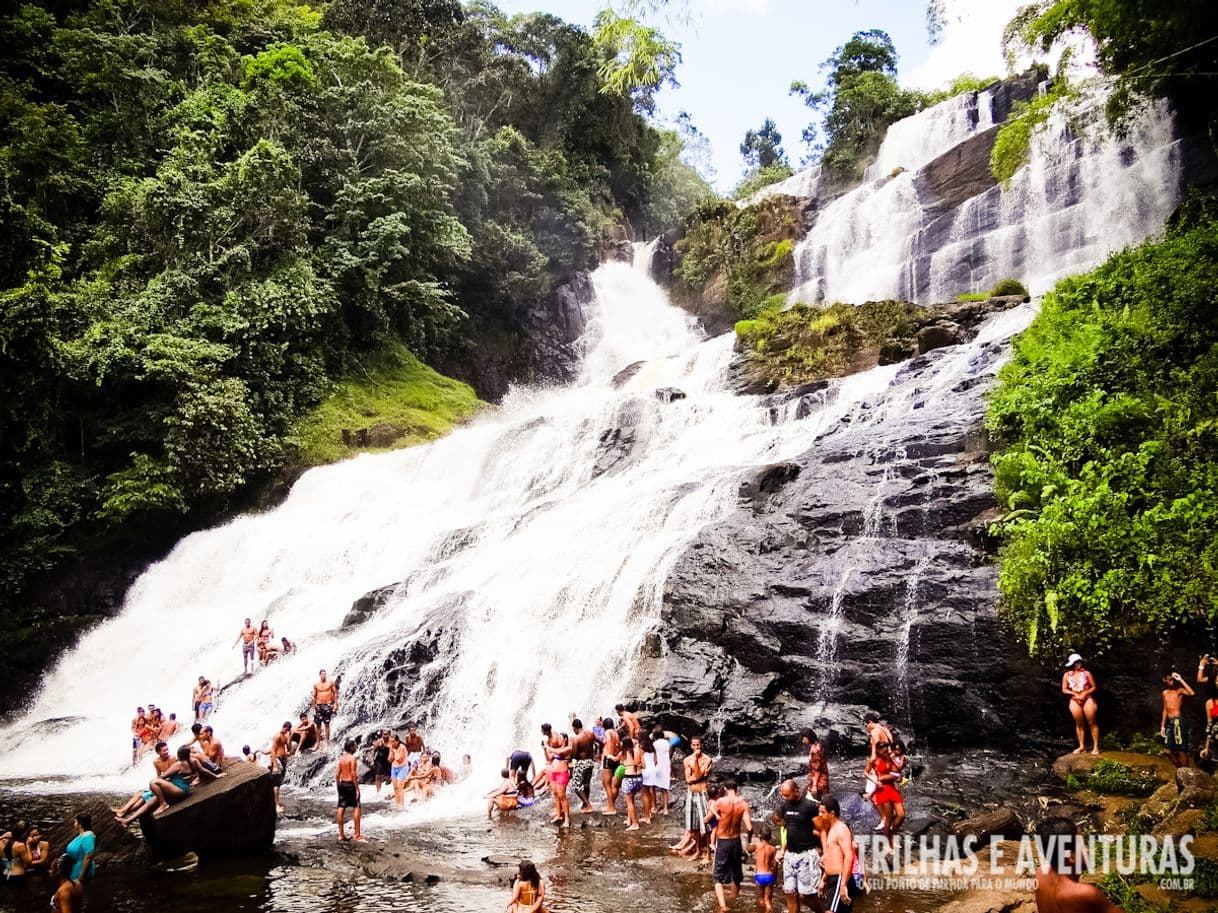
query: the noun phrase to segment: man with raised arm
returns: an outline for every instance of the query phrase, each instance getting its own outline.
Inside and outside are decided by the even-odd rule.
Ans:
[[[687,790],[685,822],[687,834],[686,840],[673,849],[680,855],[696,859],[707,850],[707,836],[706,817],[708,809],[708,781],[714,759],[702,752],[702,740],[697,736],[690,740],[691,752],[683,761]]]

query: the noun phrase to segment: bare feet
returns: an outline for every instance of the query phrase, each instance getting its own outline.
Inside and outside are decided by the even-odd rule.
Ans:
[[[1099,755],[1101,751],[1097,748],[1093,748],[1090,753],[1093,755]]]
[[[629,825],[624,829],[627,831],[635,831],[639,830],[639,825],[633,824],[634,825]]]
[[[650,818],[642,818],[640,820],[642,824],[650,824],[652,823],[652,819]]]
[[[1076,754],[1080,754],[1084,753],[1085,750],[1083,746],[1080,746],[1071,753]]]
[[[363,843],[367,842],[366,838],[361,835],[356,834],[353,839],[356,842]]]

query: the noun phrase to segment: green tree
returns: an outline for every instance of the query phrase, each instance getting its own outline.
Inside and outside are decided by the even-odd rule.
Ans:
[[[776,165],[787,164],[786,154],[782,149],[782,136],[773,119],[767,118],[759,129],[747,131],[740,147],[740,151],[750,171],[770,168]]]

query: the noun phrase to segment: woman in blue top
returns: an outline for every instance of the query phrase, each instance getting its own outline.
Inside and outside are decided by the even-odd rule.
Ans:
[[[92,830],[91,816],[86,813],[80,813],[74,818],[75,836],[65,849],[65,855],[72,859],[71,880],[80,883],[93,877],[95,868],[93,862],[96,846],[95,836]]]

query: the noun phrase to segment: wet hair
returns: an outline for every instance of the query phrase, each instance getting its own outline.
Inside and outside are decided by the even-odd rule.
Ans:
[[[247,756],[251,754],[251,749],[249,745],[242,745],[242,752],[243,756]]]
[[[396,733],[392,733],[390,737],[391,739],[400,743],[402,738]]]
[[[75,862],[73,858],[65,853],[57,858],[53,864],[52,871],[58,876],[60,880],[69,880]]]
[[[770,842],[772,838],[772,829],[769,823],[758,823],[756,830],[757,836],[764,842]]]
[[[180,761],[188,761],[191,755],[191,751],[190,747],[185,745],[178,748],[176,757]]]
[[[872,711],[868,711],[863,718],[864,723],[878,724],[880,722],[880,718],[878,714]]]
[[[621,739],[622,745],[622,750],[629,751],[633,750],[634,745],[634,741],[630,736],[626,736]]]
[[[13,849],[14,845],[25,842],[27,838],[29,829],[27,825],[23,822],[19,822],[13,829],[12,836],[8,843],[5,845],[3,854],[5,859],[11,860],[13,856]]]
[[[650,735],[654,742],[667,739],[663,729],[657,726],[651,731]]]
[[[701,736],[695,735],[690,738],[690,742],[691,746],[696,742],[702,744],[703,741]]]
[[[203,729],[203,724],[197,722],[191,725],[191,733],[197,736]]]
[[[523,881],[528,882],[535,890],[539,888],[541,879],[538,871],[535,865],[532,861],[526,859],[522,859],[518,868],[518,878]]]
[[[544,723],[540,726],[542,733],[548,736],[552,733],[552,725],[548,723]]]
[[[725,791],[737,791],[739,787],[735,778],[730,777],[724,780],[723,784]]]
[[[571,723],[572,729],[577,732],[583,729],[583,725],[582,721],[578,718],[574,718]]]
[[[1077,869],[1079,862],[1078,829],[1076,823],[1070,818],[1063,816],[1052,816],[1042,820],[1036,827],[1036,834],[1043,840],[1045,861],[1058,871]],[[1076,857],[1073,865],[1068,864],[1065,857],[1068,852]]]
[[[518,793],[520,797],[527,799],[534,797],[534,789],[524,772],[519,772],[518,783]]]
[[[809,743],[814,744],[818,743],[818,738],[815,732],[810,728],[803,728],[800,732],[801,739],[806,739]]]
[[[82,830],[87,831],[92,830],[92,816],[88,813],[78,813],[73,820],[80,826]]]
[[[501,778],[507,779],[510,775],[509,769],[505,768],[501,770]]]
[[[281,726],[281,730],[286,729],[291,729],[292,725],[290,721],[285,720]]]
[[[156,742],[153,749],[159,753],[162,749],[168,747],[165,741],[161,740]]]
[[[431,755],[431,763],[436,766],[439,766],[441,763],[441,756],[439,752],[436,752]]]
[[[615,704],[615,711],[620,713],[626,711],[626,707],[622,704]]]
[[[204,726],[202,731],[210,735],[214,735],[214,729],[209,725]]]
[[[638,739],[639,744],[640,744],[645,752],[654,752],[655,748],[654,742],[650,734],[644,730],[640,732]]]
[[[611,728],[614,715],[612,712],[602,717],[602,724],[607,728]]]
[[[708,786],[708,798],[715,799],[721,798],[725,793],[724,785],[720,783],[714,783]]]
[[[176,713],[170,713],[169,715],[169,719],[175,721],[176,721]]]
[[[835,816],[840,816],[840,804],[834,796],[830,795],[822,798],[820,802],[823,809]]]
[[[349,739],[344,743],[344,751],[353,754],[356,750],[356,741]]]

